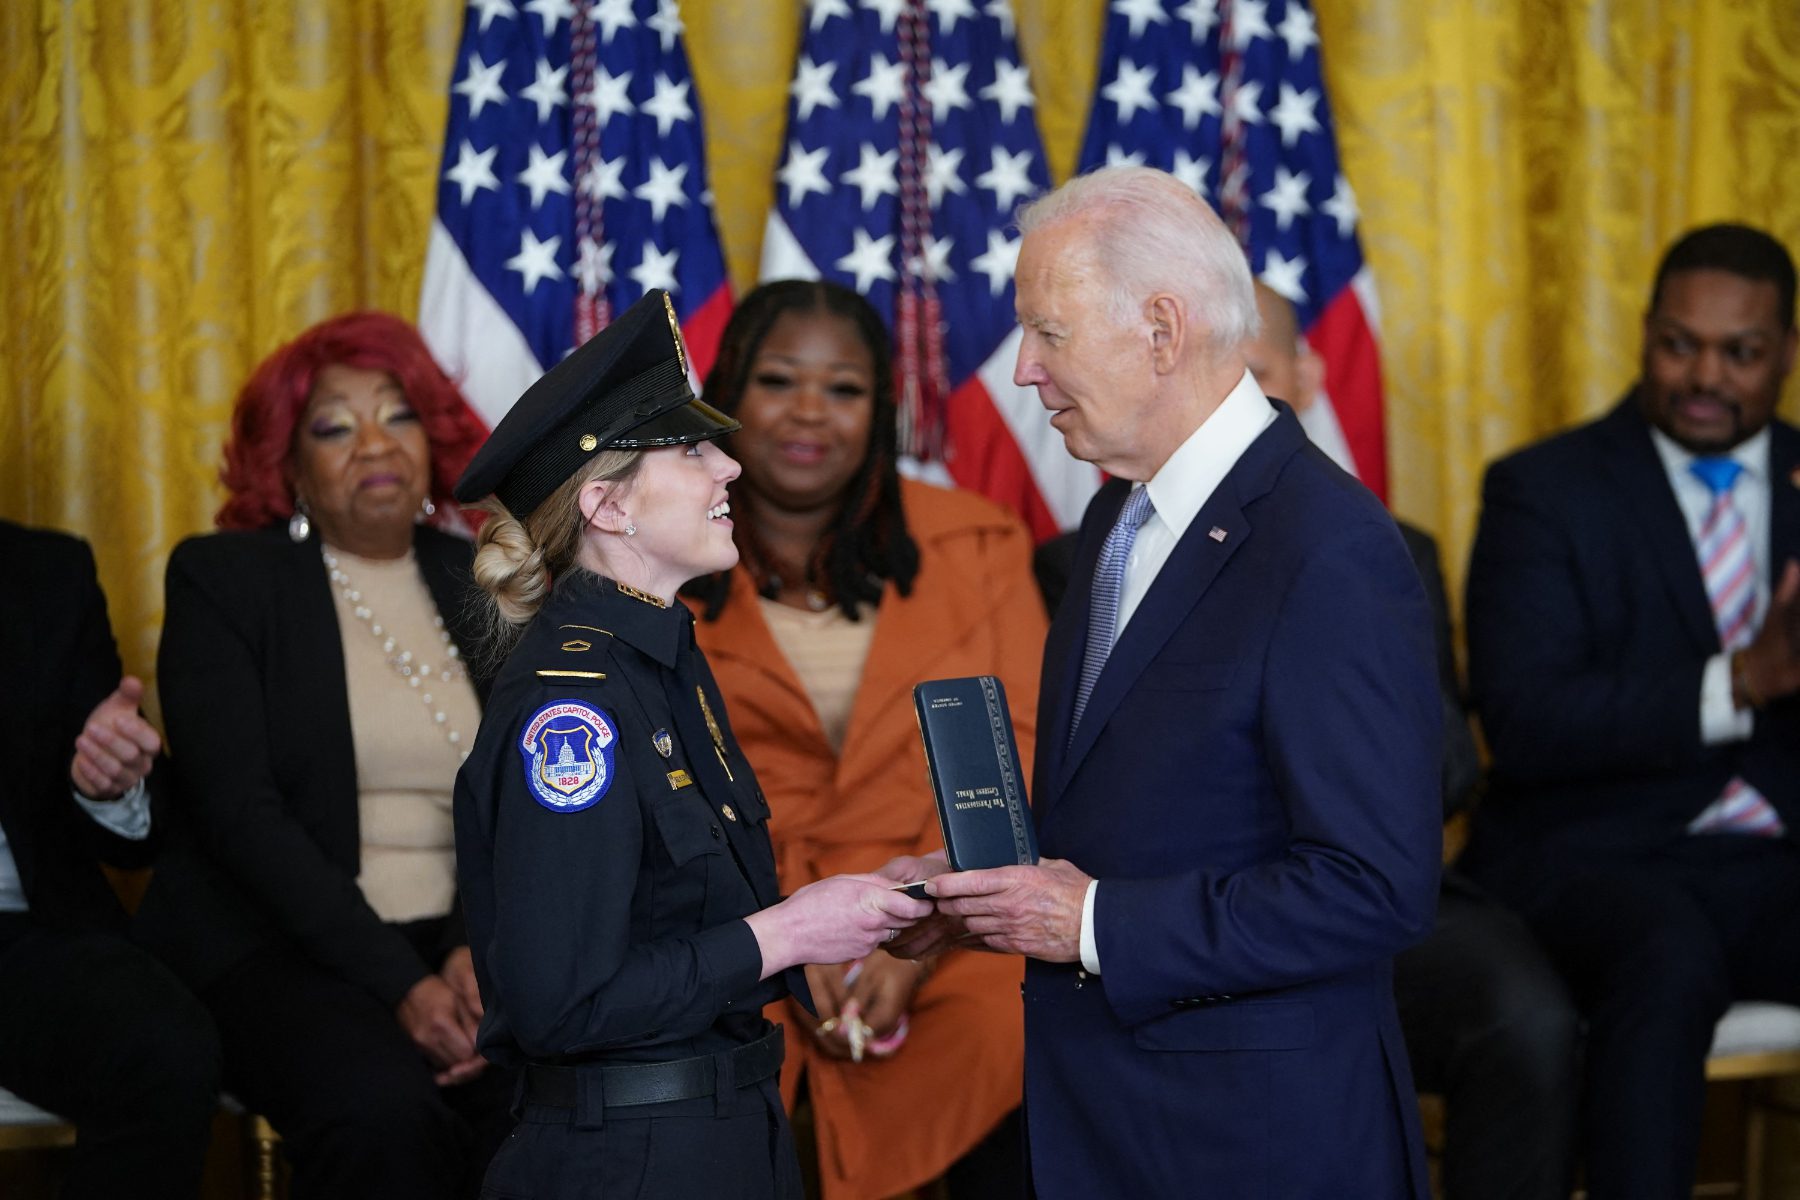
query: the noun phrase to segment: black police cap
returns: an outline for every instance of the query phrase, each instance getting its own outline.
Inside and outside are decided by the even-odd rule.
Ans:
[[[592,456],[607,449],[644,449],[709,440],[739,429],[738,423],[697,398],[690,388],[678,321],[667,293],[654,288],[533,384],[511,407],[469,464],[452,493],[459,502],[472,503],[492,493],[515,516],[525,518]]]

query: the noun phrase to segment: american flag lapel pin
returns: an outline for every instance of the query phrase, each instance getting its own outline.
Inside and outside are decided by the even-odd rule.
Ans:
[[[1224,543],[1228,535],[1226,530],[1222,527],[1215,525],[1210,528],[1208,536],[1217,543]]]

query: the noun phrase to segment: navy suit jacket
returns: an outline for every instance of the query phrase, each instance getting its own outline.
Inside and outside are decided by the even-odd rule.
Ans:
[[[1534,881],[1597,854],[1631,854],[1669,844],[1738,774],[1760,788],[1792,831],[1800,828],[1800,700],[1784,699],[1759,714],[1749,740],[1703,746],[1698,721],[1703,666],[1721,647],[1689,531],[1634,397],[1628,396],[1611,414],[1495,462],[1488,472],[1466,596],[1471,689],[1494,760],[1493,784],[1464,861],[1486,880],[1521,898],[1538,891]],[[1800,430],[1776,421],[1770,439],[1770,541],[1760,559],[1773,578],[1800,550]]]
[[[1441,713],[1426,598],[1394,523],[1375,497],[1308,443],[1291,411],[1280,405],[1278,419],[1247,449],[1197,515],[1119,637],[1071,742],[1070,725],[1097,554],[1128,490],[1122,480],[1104,486],[1085,514],[1071,588],[1047,639],[1033,805],[1044,854],[1068,859],[1100,880],[1094,917],[1101,976],[1073,964],[1027,963],[1027,1110],[1033,1174],[1039,1196],[1398,1197],[1427,1195],[1412,1082],[1391,993],[1391,957],[1429,929],[1439,873]]]

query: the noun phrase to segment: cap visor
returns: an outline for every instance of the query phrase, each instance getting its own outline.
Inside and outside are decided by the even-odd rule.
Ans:
[[[741,428],[740,423],[699,399],[691,399],[686,403],[661,413],[626,431],[610,441],[611,448],[640,449],[691,443],[710,440]]]

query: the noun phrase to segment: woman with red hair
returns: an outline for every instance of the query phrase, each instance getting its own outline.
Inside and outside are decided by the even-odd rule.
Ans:
[[[413,325],[384,311],[349,313],[318,324],[271,354],[259,365],[236,399],[221,477],[229,495],[215,518],[220,529],[257,529],[296,512],[293,469],[297,430],[320,372],[333,365],[388,374],[409,403],[429,443],[428,505],[449,504],[451,487],[486,436],[486,430],[453,383],[440,368]]]
[[[297,1197],[441,1197],[468,1194],[506,1127],[511,1084],[474,1052],[481,1007],[456,896],[450,789],[478,724],[484,682],[470,675],[462,651],[473,644],[469,542],[438,526],[455,521],[448,493],[486,432],[411,325],[384,313],[341,315],[311,328],[264,359],[236,399],[221,477],[229,494],[217,517],[220,532],[183,541],[170,558],[158,672],[179,820],[138,916],[139,933],[188,981],[217,1021],[225,1056],[225,1086],[283,1134]]]

